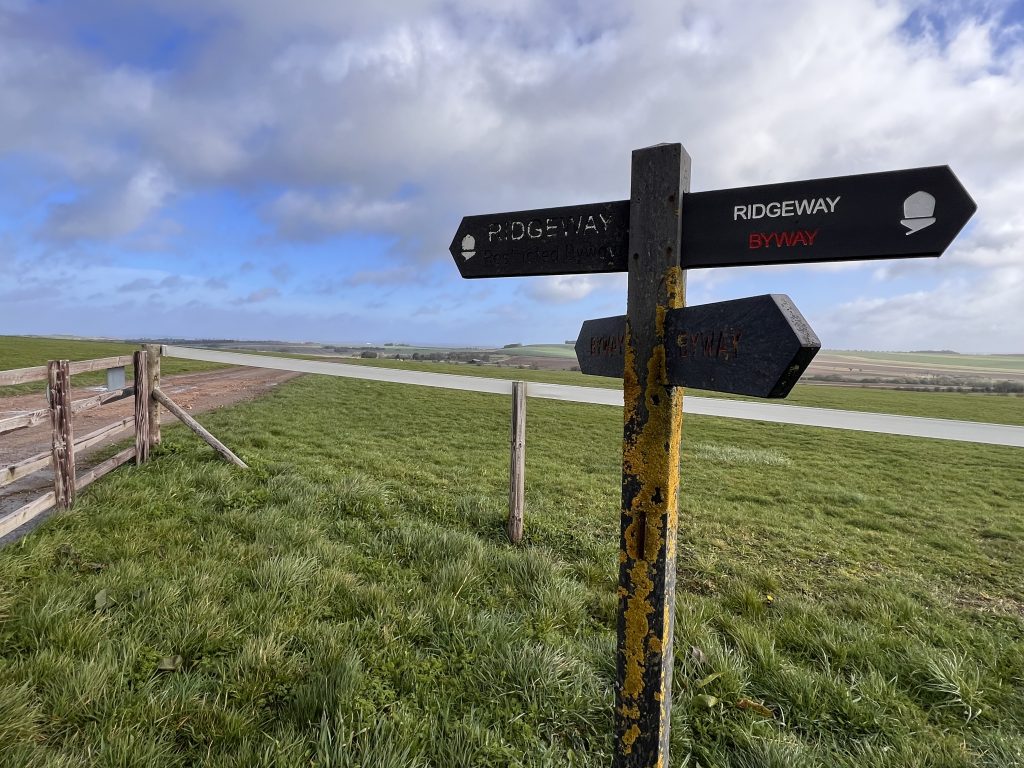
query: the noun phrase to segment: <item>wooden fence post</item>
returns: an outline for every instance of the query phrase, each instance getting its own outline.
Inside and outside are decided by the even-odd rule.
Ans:
[[[75,470],[71,391],[70,390],[70,365],[68,360],[53,360],[48,362],[47,369],[48,393],[50,402],[52,461],[54,480],[55,506],[59,509],[69,508],[74,502],[76,481]]]
[[[161,382],[161,368],[162,344],[146,344],[142,346],[147,353],[147,390],[149,394],[148,402],[149,444],[150,449],[161,443],[161,428],[160,424],[161,414],[160,404],[152,394],[159,389]]]
[[[525,469],[526,384],[522,381],[514,381],[512,392],[510,483],[509,496],[508,537],[514,545],[520,543],[523,535],[524,523]]]
[[[148,358],[148,351],[140,350],[133,353],[134,383],[134,420],[135,432],[136,464],[140,465],[148,461],[151,441],[150,409],[149,405],[152,399],[149,387]]]

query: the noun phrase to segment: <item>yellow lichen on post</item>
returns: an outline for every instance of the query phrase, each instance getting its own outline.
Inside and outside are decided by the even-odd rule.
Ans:
[[[653,586],[647,574],[647,563],[640,559],[634,566],[631,573],[636,588],[633,594],[627,598],[626,619],[625,664],[625,677],[623,683],[623,693],[624,703],[620,708],[623,713],[630,712],[637,708],[628,705],[628,700],[638,698],[644,692],[644,676],[646,649],[646,641],[649,630],[648,616],[654,612],[654,607],[649,600]]]
[[[681,266],[672,266],[667,269],[665,275],[665,280],[667,299],[666,304],[669,309],[682,308],[685,304],[685,277]]]
[[[634,152],[631,198],[629,284],[624,355],[624,413],[617,674],[616,705],[616,768],[663,766],[667,764],[671,685],[673,612],[681,416],[681,394],[668,384],[665,326],[668,310],[683,307],[686,278],[679,261],[681,205],[689,173],[689,159],[679,145],[661,145]]]
[[[622,702],[618,711],[623,718],[633,721],[629,729],[639,728],[640,708],[635,704],[645,693],[648,655],[660,656],[668,644],[668,638],[652,631],[650,617],[658,608],[651,599],[654,588],[649,572],[665,546],[675,548],[676,505],[681,414],[679,400],[668,386],[663,328],[664,308],[659,306],[656,323],[656,343],[648,360],[645,385],[641,393],[639,381],[626,391],[626,425],[643,422],[638,431],[627,430],[623,459],[624,473],[636,479],[637,488],[624,512],[628,519],[623,532],[624,551],[620,557],[630,564],[631,594],[625,594]],[[652,692],[654,700],[663,701],[669,692],[665,690],[665,674],[661,672],[658,690]],[[669,270],[664,281],[667,286],[674,287],[676,270]],[[627,330],[626,356],[628,362],[635,353]],[[661,621],[661,632],[671,631],[671,622]],[[646,410],[645,419],[637,412],[642,402]],[[633,744],[624,740],[624,751],[630,753]],[[631,366],[626,362],[627,382]]]

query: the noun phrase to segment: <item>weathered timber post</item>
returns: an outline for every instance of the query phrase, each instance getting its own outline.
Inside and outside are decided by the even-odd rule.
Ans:
[[[152,397],[156,399],[183,423],[228,461],[243,469],[249,468],[244,461],[237,456],[177,404],[158,388],[152,392]]]
[[[141,465],[149,459],[151,434],[150,415],[150,403],[153,399],[149,387],[148,360],[148,352],[144,350],[134,351],[133,358],[134,380],[134,415],[136,458],[136,464]]]
[[[507,531],[509,540],[514,544],[520,543],[523,535],[524,523],[525,463],[526,383],[521,381],[513,381],[510,450],[510,470],[509,511]]]
[[[616,703],[615,720],[617,746],[614,765],[620,767],[667,767],[672,681],[676,540],[683,391],[670,385],[666,370],[665,314],[670,309],[685,306],[685,280],[680,261],[682,195],[689,190],[690,158],[680,144],[664,144],[634,151],[632,161],[624,383],[624,413]]]
[[[55,508],[69,508],[74,503],[76,482],[70,377],[70,365],[68,360],[51,360],[47,366],[48,394],[50,402],[52,461],[54,478]]]
[[[162,344],[146,344],[142,347],[147,353],[147,388],[150,395],[148,401],[149,445],[151,449],[161,443],[161,428],[160,424],[161,414],[160,404],[152,395],[159,389],[161,381],[161,368]]]

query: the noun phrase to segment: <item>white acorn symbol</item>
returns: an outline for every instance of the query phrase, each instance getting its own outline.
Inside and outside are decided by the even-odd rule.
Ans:
[[[467,234],[462,241],[462,255],[466,261],[471,258],[476,254],[475,247],[475,240],[473,236]]]
[[[935,223],[936,219],[933,215],[935,210],[936,202],[934,196],[924,191],[919,191],[912,194],[905,200],[903,205],[905,218],[900,223],[908,229],[907,236],[915,233]]]

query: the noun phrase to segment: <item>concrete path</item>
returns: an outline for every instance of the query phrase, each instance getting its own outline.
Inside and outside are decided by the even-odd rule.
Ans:
[[[816,427],[841,429],[1024,448],[1024,427],[986,423],[807,407],[691,396],[684,398],[684,409],[686,413]],[[497,394],[511,394],[511,380],[376,367],[189,348],[167,345],[163,353],[171,357],[274,369]],[[529,382],[527,386],[528,397],[617,406],[624,404],[621,390]]]

